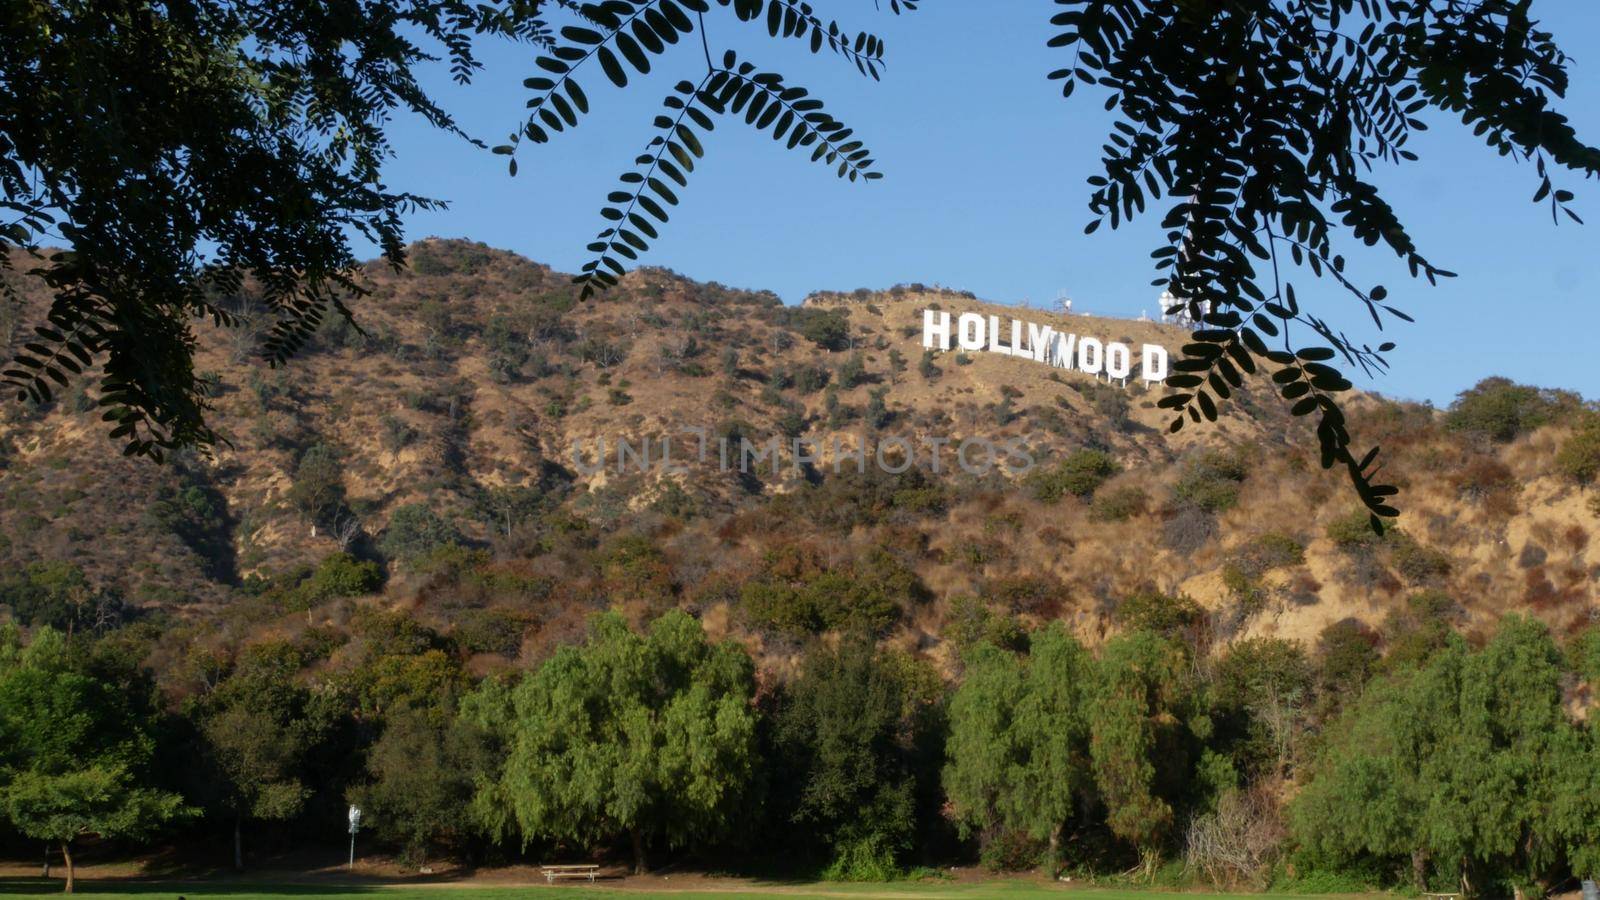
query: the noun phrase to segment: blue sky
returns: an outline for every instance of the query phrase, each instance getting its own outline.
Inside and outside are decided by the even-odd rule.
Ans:
[[[721,14],[707,21],[712,48],[727,47],[809,89],[868,141],[885,179],[854,185],[731,119],[720,123],[670,225],[645,260],[699,279],[774,291],[791,303],[814,291],[918,281],[971,290],[987,300],[1048,306],[1064,291],[1082,311],[1126,317],[1158,313],[1149,254],[1161,241],[1155,216],[1086,237],[1088,176],[1097,172],[1108,119],[1093,91],[1064,100],[1045,74],[1063,64],[1063,52],[1045,48],[1052,6],[1042,0],[994,0],[975,18],[970,5],[929,1],[916,13],[894,17],[866,3],[825,0],[813,4],[848,30],[870,29],[886,39],[888,66],[880,83],[861,77],[841,58],[769,40],[762,29]],[[1593,365],[1600,323],[1600,183],[1566,179],[1589,226],[1552,225],[1547,209],[1528,202],[1536,186],[1532,167],[1501,159],[1453,121],[1438,119],[1410,145],[1422,162],[1377,175],[1426,256],[1462,276],[1435,288],[1414,280],[1387,253],[1348,241],[1344,248],[1357,281],[1388,285],[1392,301],[1417,318],[1371,339],[1397,341],[1390,374],[1360,384],[1396,396],[1447,404],[1457,392],[1492,373],[1600,398],[1600,369]],[[704,71],[698,45],[679,44],[651,75],[624,91],[614,90],[598,70],[582,80],[594,108],[578,129],[522,150],[518,177],[508,177],[503,160],[407,118],[397,122],[389,185],[451,201],[449,211],[412,215],[408,234],[472,238],[574,272],[587,257],[583,247],[603,224],[597,210],[649,136],[649,124],[674,81]],[[452,86],[440,71],[431,84],[470,133],[497,144],[519,124],[528,93],[521,80],[535,73],[530,47],[490,47],[487,70],[469,87]],[[1537,0],[1535,10],[1573,58],[1573,87],[1563,109],[1592,144],[1600,141],[1600,6],[1589,0]],[[1318,301],[1329,319],[1362,337],[1372,324],[1346,295],[1306,277],[1296,286],[1303,306]]]

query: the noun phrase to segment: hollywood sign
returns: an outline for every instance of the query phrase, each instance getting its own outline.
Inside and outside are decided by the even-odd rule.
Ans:
[[[999,316],[964,313],[952,320],[950,312],[926,309],[924,313],[923,347],[930,350],[950,351],[953,344],[963,351],[983,351],[1028,359],[1058,368],[1074,370],[1125,382],[1133,371],[1133,351],[1127,344],[1057,331],[1051,326],[1011,319],[1008,333],[1002,326]],[[1168,373],[1168,351],[1161,344],[1141,344],[1138,368],[1139,375],[1147,383],[1164,381]]]

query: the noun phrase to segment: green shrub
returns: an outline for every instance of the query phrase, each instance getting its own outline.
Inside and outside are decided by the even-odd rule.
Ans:
[[[518,610],[499,608],[469,611],[457,624],[453,636],[457,644],[470,653],[490,653],[510,657],[515,655],[520,648],[524,634],[533,622],[532,617]]]
[[[1371,516],[1366,510],[1355,510],[1329,523],[1326,528],[1326,535],[1339,549],[1349,552],[1359,552],[1373,549],[1382,543],[1383,537],[1374,531],[1371,525]]]
[[[1144,490],[1136,486],[1125,486],[1095,494],[1090,509],[1090,518],[1099,521],[1122,521],[1145,512],[1149,498]]]
[[[1230,561],[1223,566],[1221,573],[1223,585],[1238,603],[1240,613],[1247,617],[1260,611],[1266,605],[1267,593],[1259,581],[1259,575],[1237,561]]]
[[[1354,696],[1366,683],[1375,669],[1379,660],[1378,645],[1381,637],[1367,625],[1354,618],[1346,618],[1328,625],[1320,632],[1317,648],[1319,691],[1325,695],[1343,695]]]
[[[1280,532],[1268,532],[1257,537],[1243,546],[1224,564],[1221,574],[1224,585],[1239,603],[1239,612],[1245,616],[1253,615],[1264,607],[1269,595],[1259,579],[1273,568],[1304,563],[1304,547],[1293,538]]]
[[[700,506],[697,500],[676,481],[664,481],[658,495],[649,505],[652,510],[668,517],[688,521],[699,514]]]
[[[1517,384],[1503,377],[1490,377],[1460,394],[1452,404],[1446,417],[1446,427],[1452,430],[1476,435],[1498,442],[1506,442],[1563,417],[1578,414],[1582,401],[1571,392],[1548,390]]]
[[[820,348],[829,351],[845,350],[849,343],[849,320],[844,312],[836,310],[801,309],[799,313],[801,334]]]
[[[1390,881],[1390,874],[1377,868],[1373,863],[1369,869],[1342,868],[1335,870],[1298,865],[1294,866],[1293,873],[1288,869],[1278,870],[1268,889],[1275,894],[1290,895],[1313,894],[1367,894]]]
[[[394,511],[378,542],[378,550],[390,559],[411,563],[431,554],[441,546],[462,544],[464,540],[455,527],[437,515],[424,503],[403,504]]]
[[[851,354],[839,368],[837,381],[842,388],[847,390],[855,387],[865,382],[867,378],[865,359],[862,353],[858,351]]]
[[[1054,617],[1060,610],[1067,591],[1063,584],[1053,577],[1017,575],[990,579],[984,586],[984,594],[987,600],[1001,604],[1006,609],[1014,612],[1032,614],[1046,619]],[[1004,553],[1003,544],[991,544],[997,547]]]
[[[813,394],[827,386],[830,379],[830,374],[827,369],[815,366],[799,366],[792,374],[792,381],[796,390],[803,395]]]
[[[895,414],[888,409],[886,398],[889,389],[884,387],[869,391],[869,401],[864,414],[865,421],[872,429],[882,429],[892,422]]]
[[[1560,474],[1582,485],[1591,484],[1600,474],[1600,416],[1590,414],[1584,418],[1577,429],[1564,442],[1556,456],[1555,467]]]
[[[1011,616],[997,613],[976,596],[961,596],[952,600],[944,622],[944,636],[955,644],[956,648],[962,651],[985,642],[1005,649],[1018,650],[1027,644],[1026,634],[1019,623]]]
[[[1153,589],[1147,589],[1135,593],[1122,601],[1116,611],[1117,620],[1130,630],[1146,630],[1172,637],[1180,636],[1198,626],[1204,620],[1204,610],[1192,599],[1185,595],[1169,595]]]
[[[885,882],[895,880],[903,873],[896,860],[896,852],[889,839],[879,834],[869,834],[848,841],[835,848],[835,856],[821,876],[827,881],[858,882]]]
[[[1179,508],[1195,509],[1214,514],[1228,510],[1237,504],[1240,484],[1248,477],[1248,461],[1240,450],[1230,452],[1207,450],[1189,459],[1173,489],[1173,500]]]
[[[349,554],[341,552],[326,557],[308,579],[301,583],[296,592],[299,600],[307,606],[336,598],[360,596],[376,592],[382,584],[382,572],[377,563],[370,561],[359,561]]]
[[[1044,861],[1048,847],[1047,842],[1032,837],[1023,830],[1006,829],[1000,831],[982,845],[979,857],[981,868],[993,873],[1021,872],[1033,869]]]
[[[1403,608],[1392,611],[1383,624],[1382,632],[1388,649],[1383,661],[1384,668],[1394,670],[1423,665],[1449,643],[1455,624],[1461,618],[1461,607],[1451,595],[1439,589],[1426,589],[1407,596]]]
[[[741,605],[755,624],[797,636],[833,630],[881,634],[899,618],[902,606],[926,599],[927,592],[913,571],[884,549],[877,548],[849,566],[830,569],[822,566],[819,561],[797,552],[769,552],[764,575],[746,582],[740,593]]]
[[[380,438],[383,448],[393,454],[415,442],[419,435],[417,430],[402,420],[389,413],[380,418]]]
[[[1267,532],[1257,537],[1252,543],[1250,550],[1253,559],[1265,569],[1302,564],[1304,560],[1304,546],[1297,540],[1291,536],[1281,532]]]
[[[1065,458],[1055,469],[1035,474],[1029,480],[1035,497],[1045,502],[1056,502],[1065,496],[1089,497],[1108,479],[1120,471],[1120,466],[1110,454],[1099,450],[1083,449],[1074,452]]]
[[[1392,529],[1386,537],[1390,548],[1390,558],[1397,572],[1413,583],[1427,583],[1441,578],[1449,573],[1451,566],[1449,557],[1441,551],[1422,545],[1408,534],[1398,529]]]

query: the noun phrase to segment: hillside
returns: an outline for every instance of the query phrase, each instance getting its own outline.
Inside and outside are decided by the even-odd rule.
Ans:
[[[766,293],[693,282],[663,270],[639,270],[607,298],[578,305],[566,274],[465,241],[428,240],[413,246],[410,272],[368,266],[371,295],[356,305],[361,331],[334,322],[286,369],[270,370],[252,357],[261,311],[248,297],[234,302],[254,326],[226,333],[203,329],[199,368],[215,380],[213,421],[230,445],[162,467],[122,459],[81,388],[40,409],[6,404],[0,431],[0,547],[12,616],[160,621],[168,647],[344,623],[363,604],[405,610],[476,649],[479,667],[540,658],[599,608],[617,607],[640,619],[674,605],[695,611],[713,633],[733,634],[779,669],[808,633],[865,624],[893,643],[954,667],[953,644],[1001,619],[1062,620],[1091,643],[1120,627],[1131,599],[1154,592],[1193,598],[1215,638],[1273,634],[1313,642],[1331,625],[1354,619],[1378,640],[1406,616],[1445,616],[1470,633],[1512,610],[1530,611],[1564,633],[1589,621],[1597,563],[1587,492],[1553,470],[1568,428],[1553,423],[1498,436],[1448,428],[1442,412],[1368,396],[1352,401],[1358,437],[1381,443],[1403,493],[1400,529],[1381,541],[1363,530],[1342,477],[1318,470],[1313,438],[1262,385],[1242,393],[1218,424],[1168,435],[1155,391],[990,353],[921,355],[922,310],[976,311],[1130,343],[1182,344],[1183,331],[1152,323],[1010,309],[923,286],[813,296],[797,309]],[[925,470],[836,474],[829,451],[807,470],[786,464],[722,472],[716,441],[806,435],[822,447],[859,438],[1026,439],[1037,466],[1026,475]],[[362,574],[351,587],[317,587],[313,569],[340,550],[381,564],[385,586]],[[615,445],[666,436],[683,471],[617,466]],[[572,453],[594,454],[597,438],[609,442],[609,467],[591,472]],[[702,427],[713,449],[703,461],[679,453]]]

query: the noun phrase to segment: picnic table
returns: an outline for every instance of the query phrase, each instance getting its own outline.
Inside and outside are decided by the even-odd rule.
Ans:
[[[541,866],[541,871],[551,885],[561,878],[587,878],[590,882],[594,882],[598,873],[599,866],[594,864],[565,864],[559,865],[547,864]]]

